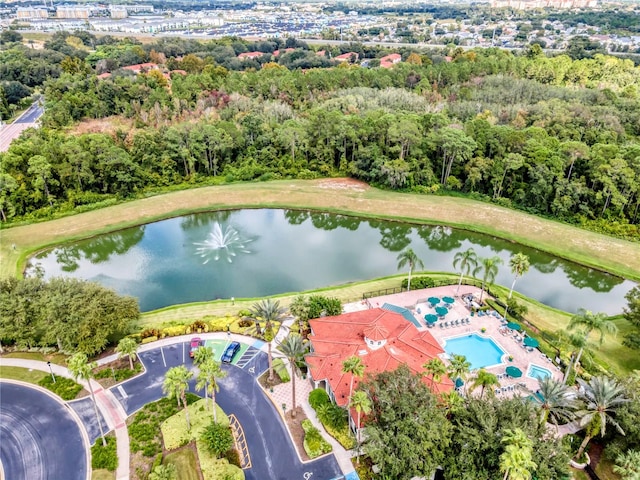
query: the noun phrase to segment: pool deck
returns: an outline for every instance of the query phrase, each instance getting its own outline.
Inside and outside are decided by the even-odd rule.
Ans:
[[[480,288],[462,285],[456,297],[457,284],[371,298],[368,303],[364,301],[345,305],[343,311],[348,312],[380,307],[386,303],[406,308],[411,311],[420,324],[419,331],[428,330],[440,344],[444,345],[446,339],[476,332],[479,336],[491,338],[506,353],[500,364],[487,367],[484,369],[496,375],[500,382],[500,388],[492,391],[500,397],[507,397],[527,395],[538,390],[538,382],[536,378],[527,377],[527,373],[531,365],[535,365],[551,372],[553,378],[561,380],[563,375],[559,368],[549,359],[537,349],[528,349],[523,347],[523,333],[506,329],[500,316],[489,315],[473,316],[461,297],[471,294],[477,299],[480,295]],[[424,318],[425,314],[435,314],[435,308],[428,303],[427,297],[454,297],[455,301],[444,318],[437,321],[433,327],[427,328]],[[504,371],[509,366],[515,366],[524,373],[521,378],[510,378]],[[460,319],[469,318],[471,323],[444,328],[439,325]],[[473,392],[466,393],[479,394],[480,388]],[[513,361],[508,360],[509,354],[513,357]],[[473,378],[469,378],[467,383],[472,383]],[[446,355],[443,359],[446,363]]]

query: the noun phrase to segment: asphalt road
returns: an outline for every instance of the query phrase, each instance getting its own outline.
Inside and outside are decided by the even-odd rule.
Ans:
[[[15,138],[19,137],[22,132],[28,128],[37,127],[37,121],[44,112],[44,108],[39,105],[40,101],[36,101],[17,119],[13,123],[0,127],[0,152],[7,151],[11,143]]]
[[[4,468],[4,472],[6,480],[87,480],[87,455],[80,427],[69,412],[65,405],[39,390],[25,386],[0,381],[0,459]]]
[[[334,456],[328,456],[315,461],[303,464],[299,459],[286,429],[279,414],[259,386],[256,379],[267,367],[267,357],[265,353],[250,349],[238,362],[243,368],[233,365],[222,365],[229,375],[220,381],[220,390],[216,395],[216,399],[221,408],[228,414],[234,414],[243,428],[251,459],[251,468],[244,469],[246,480],[329,480],[341,477],[341,472]],[[140,359],[146,367],[146,374],[111,389],[129,415],[148,403],[163,397],[162,386],[165,372],[171,367],[183,364],[183,344],[187,353],[189,344],[183,343],[153,350],[139,354]],[[185,364],[191,368],[193,364],[186,353]],[[190,392],[201,394],[195,391],[195,381],[190,384]]]
[[[44,108],[39,106],[39,102],[35,102],[17,119],[16,119],[15,123],[35,123],[40,117],[44,112]]]
[[[69,406],[75,411],[83,423],[89,439],[90,444],[93,445],[100,436],[100,428],[98,425],[93,403],[90,396],[88,396],[78,400],[76,400],[69,402]],[[106,421],[99,409],[98,413],[105,435],[109,430]]]

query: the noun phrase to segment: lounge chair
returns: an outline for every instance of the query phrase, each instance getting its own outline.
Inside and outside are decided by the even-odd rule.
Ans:
[[[496,388],[495,391],[495,393],[496,395],[501,393],[501,389],[500,388]]]

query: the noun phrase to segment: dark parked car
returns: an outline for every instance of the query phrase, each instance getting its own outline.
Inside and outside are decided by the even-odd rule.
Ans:
[[[233,359],[233,358],[240,348],[240,343],[235,341],[231,343],[230,343],[225,350],[221,358],[221,361],[225,363],[230,363]]]
[[[201,338],[197,337],[196,337],[191,340],[189,354],[190,358],[194,357],[195,350],[205,345]]]

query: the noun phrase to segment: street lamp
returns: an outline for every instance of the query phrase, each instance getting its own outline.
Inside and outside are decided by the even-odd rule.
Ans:
[[[287,415],[286,414],[286,403],[282,403],[283,414]]]
[[[227,334],[229,340],[230,338],[231,333],[230,330],[230,324],[227,324]]]
[[[56,380],[52,369],[51,362],[49,361],[47,361],[47,364],[49,368],[51,375],[53,383],[56,383]]]

